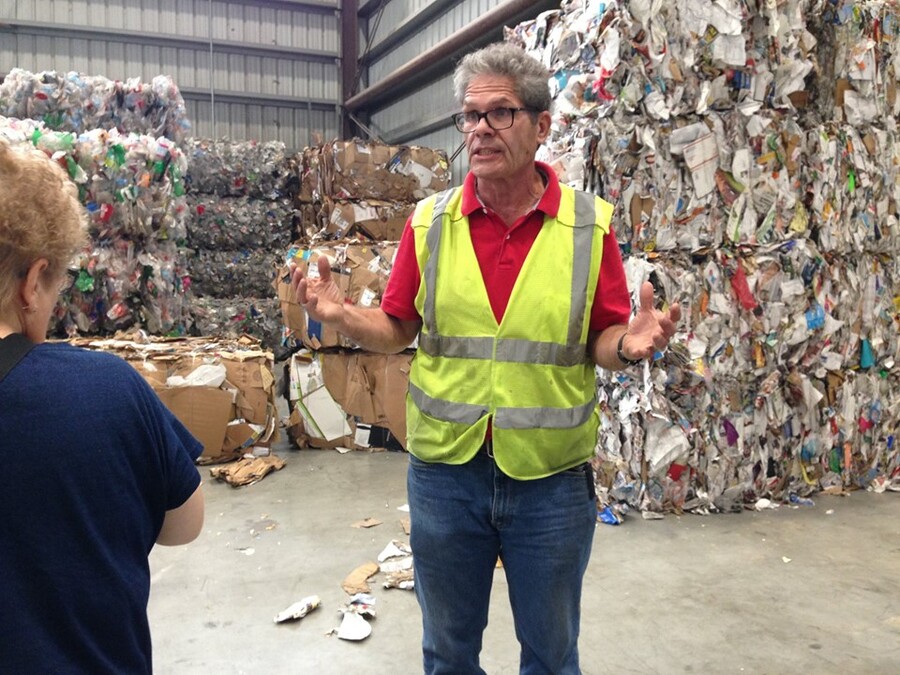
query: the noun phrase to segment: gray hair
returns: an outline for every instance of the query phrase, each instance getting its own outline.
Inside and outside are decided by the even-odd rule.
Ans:
[[[509,43],[495,43],[467,55],[459,62],[453,76],[454,92],[457,100],[461,106],[470,82],[478,76],[491,75],[509,77],[513,82],[513,86],[523,105],[541,111],[550,110],[551,100],[548,82],[549,76],[548,70],[536,59],[526,54],[521,48]]]

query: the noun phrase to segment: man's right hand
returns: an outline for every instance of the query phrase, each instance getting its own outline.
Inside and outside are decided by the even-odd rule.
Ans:
[[[331,273],[330,262],[327,256],[321,255],[317,261],[318,276],[304,274],[303,270],[291,262],[291,285],[296,299],[310,318],[323,323],[333,323],[339,320],[342,314],[345,296],[336,283]]]

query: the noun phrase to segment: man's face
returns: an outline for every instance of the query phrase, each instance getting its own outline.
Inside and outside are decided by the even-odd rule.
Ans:
[[[475,130],[467,134],[465,140],[468,153],[470,170],[481,180],[502,180],[520,176],[526,168],[532,167],[536,150],[546,138],[549,131],[550,115],[545,111],[538,114],[536,121],[533,113],[522,111],[515,113],[513,124],[510,128],[497,131],[491,128],[485,119],[480,120]],[[472,79],[465,93],[462,110],[484,112],[500,107],[518,108],[524,105],[513,88],[513,82],[509,77],[494,75],[482,75]]]

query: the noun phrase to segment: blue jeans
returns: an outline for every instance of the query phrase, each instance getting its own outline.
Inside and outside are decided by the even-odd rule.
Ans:
[[[466,465],[450,465],[424,462],[411,455],[407,481],[411,523],[410,541],[414,558],[415,590],[423,615],[423,653],[425,674],[484,675],[479,663],[483,632],[488,622],[488,609],[495,565],[500,556],[506,574],[517,639],[521,646],[520,675],[575,675],[580,673],[577,648],[582,580],[589,559],[596,519],[596,508],[592,476],[585,466],[533,481],[518,481],[503,474],[489,456],[480,453]]]

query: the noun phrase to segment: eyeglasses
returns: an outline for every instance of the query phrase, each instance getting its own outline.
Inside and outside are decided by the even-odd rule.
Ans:
[[[513,125],[516,112],[528,112],[535,113],[540,111],[530,107],[499,107],[485,112],[471,111],[457,113],[450,117],[458,130],[464,133],[471,133],[476,129],[481,119],[486,119],[488,126],[495,130],[503,130],[509,128]]]

